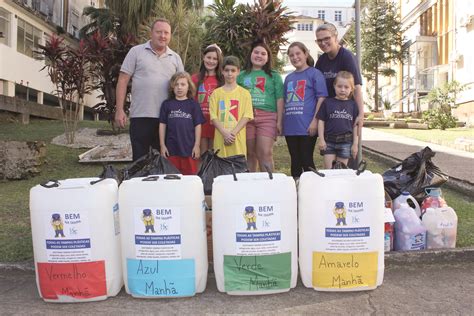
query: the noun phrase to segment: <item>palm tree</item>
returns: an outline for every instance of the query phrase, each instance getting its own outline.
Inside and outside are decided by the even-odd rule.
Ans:
[[[129,33],[134,35],[138,34],[139,27],[144,20],[149,17],[152,11],[156,4],[157,0],[129,0],[125,1],[121,0],[106,0],[105,3],[108,8],[117,16],[120,21],[123,34]]]

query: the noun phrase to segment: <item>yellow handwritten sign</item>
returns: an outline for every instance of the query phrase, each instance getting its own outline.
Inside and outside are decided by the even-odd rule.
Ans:
[[[371,287],[376,286],[378,267],[378,252],[348,253],[313,252],[313,266],[312,283],[314,287],[325,288],[343,289],[361,287]]]

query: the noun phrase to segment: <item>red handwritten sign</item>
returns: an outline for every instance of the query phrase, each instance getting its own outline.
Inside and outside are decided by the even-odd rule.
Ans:
[[[48,299],[57,299],[61,296],[69,296],[78,299],[88,299],[107,295],[105,269],[105,261],[96,261],[94,262],[72,263],[37,263],[40,291],[43,298]]]

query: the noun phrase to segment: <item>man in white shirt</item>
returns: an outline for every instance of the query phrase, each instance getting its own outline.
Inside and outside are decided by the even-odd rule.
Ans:
[[[157,19],[151,26],[150,40],[143,44],[134,46],[128,53],[122,64],[116,89],[116,104],[115,123],[122,128],[126,126],[127,117],[124,111],[124,105],[128,83],[132,78],[132,84],[130,114],[130,136],[134,161],[148,153],[150,146],[159,150],[159,115],[162,102],[168,98],[168,85],[173,74],[184,69],[180,56],[168,47],[171,37],[171,27],[169,21],[165,19]]]

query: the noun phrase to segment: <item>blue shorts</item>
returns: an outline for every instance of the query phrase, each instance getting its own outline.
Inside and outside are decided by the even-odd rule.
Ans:
[[[326,150],[321,150],[320,153],[323,156],[327,154],[335,154],[336,156],[337,157],[346,159],[351,157],[351,151],[352,143],[350,142],[336,143],[330,142],[326,142],[327,146]]]

